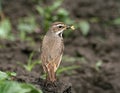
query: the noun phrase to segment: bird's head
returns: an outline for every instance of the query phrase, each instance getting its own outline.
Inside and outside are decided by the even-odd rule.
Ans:
[[[72,27],[65,24],[62,22],[54,22],[51,27],[50,30],[50,31],[56,35],[60,35],[58,36],[62,37],[63,30],[64,32],[66,29],[70,29]]]

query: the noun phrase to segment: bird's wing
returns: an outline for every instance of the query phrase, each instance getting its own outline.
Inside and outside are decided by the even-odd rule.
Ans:
[[[42,64],[45,66],[50,63],[51,64],[57,65],[56,66],[55,72],[56,71],[61,61],[62,57],[63,49],[64,49],[63,40],[62,40],[59,38],[50,38],[46,36],[45,37],[43,40],[42,47],[42,51],[41,56]]]

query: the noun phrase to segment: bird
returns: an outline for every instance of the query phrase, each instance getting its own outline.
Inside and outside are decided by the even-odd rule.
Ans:
[[[61,62],[61,61],[63,54],[64,48],[64,44],[62,35],[64,31],[71,28],[71,29],[75,29],[73,28],[75,27],[67,25],[62,22],[54,22],[51,26],[48,31],[44,37],[42,42],[41,53],[41,57],[42,65],[43,69],[46,74],[46,80],[50,82],[55,82],[56,80],[56,72]]]

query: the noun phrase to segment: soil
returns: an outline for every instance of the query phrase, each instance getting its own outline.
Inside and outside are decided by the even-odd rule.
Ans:
[[[72,62],[62,62],[61,66],[66,67],[64,66],[68,66],[77,65],[81,67],[74,70],[73,70],[68,73],[66,72],[62,73],[59,77],[59,79],[61,79],[69,81],[72,85],[73,92],[71,93],[119,93],[120,89],[120,55],[120,26],[115,25],[111,24],[111,20],[120,17],[120,1],[118,0],[68,0],[64,1],[63,7],[70,11],[70,16],[75,20],[85,19],[88,20],[95,17],[95,18],[99,19],[99,21],[91,22],[90,20],[90,31],[88,35],[89,36],[84,37],[78,28],[75,32],[74,32],[72,36],[64,39],[65,45],[65,50],[64,55],[68,55],[70,57],[78,57],[85,58],[78,61]],[[13,71],[17,73],[16,80],[20,82],[24,82],[33,83],[36,87],[40,88],[39,83],[34,83],[43,73],[42,67],[38,65],[30,72],[26,71],[20,64],[20,63],[25,64],[27,63],[28,58],[30,54],[34,51],[35,55],[34,54],[33,60],[39,59],[40,54],[38,50],[39,50],[39,46],[41,45],[41,40],[42,39],[36,38],[39,35],[34,33],[32,36],[35,40],[35,44],[33,47],[30,42],[17,40],[15,41],[4,40],[0,40],[0,70],[5,71]],[[19,18],[22,17],[27,16],[31,13],[33,13],[38,20],[39,18],[38,23],[41,20],[38,14],[34,8],[36,4],[29,0],[14,0],[6,1],[4,0],[3,5],[3,10],[5,14],[5,16],[10,18],[13,26],[13,32],[17,33],[16,25],[18,20],[14,20]],[[95,66],[98,61],[102,61],[102,64],[99,69],[96,69],[96,66]],[[45,0],[45,4],[49,3],[47,2],[49,1]],[[69,75],[70,72],[73,74]],[[41,32],[40,35],[42,34]]]

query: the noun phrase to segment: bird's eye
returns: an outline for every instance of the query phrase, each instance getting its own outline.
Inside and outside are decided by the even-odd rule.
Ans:
[[[64,26],[59,26],[57,27],[62,28]]]

